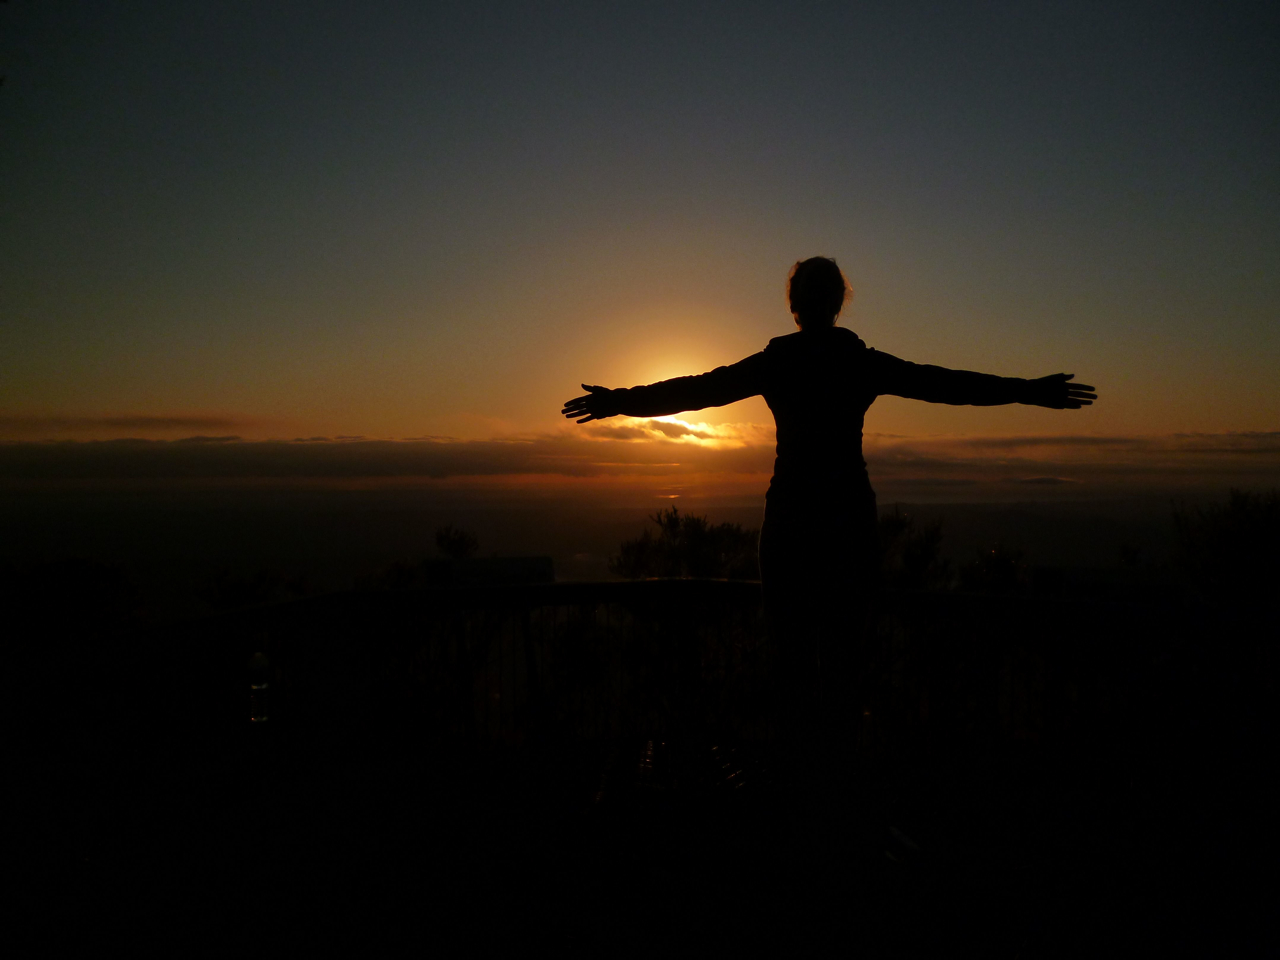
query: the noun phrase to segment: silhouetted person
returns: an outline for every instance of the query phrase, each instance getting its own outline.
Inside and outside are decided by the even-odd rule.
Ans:
[[[1055,374],[1030,381],[912,363],[868,347],[853,331],[834,325],[852,291],[834,259],[815,257],[794,264],[786,292],[798,332],[772,339],[763,351],[707,373],[622,390],[583,385],[588,393],[565,403],[562,413],[580,423],[615,416],[655,417],[731,403],[762,394],[774,415],[777,431],[776,457],[760,540],[760,569],[776,674],[783,689],[782,717],[798,736],[809,722],[805,715],[818,698],[822,675],[846,689],[854,679],[848,667],[849,648],[866,607],[865,596],[877,573],[876,502],[861,451],[864,414],[877,397],[886,394],[938,403],[969,405],[1029,404],[1059,409],[1076,409],[1095,400],[1094,387],[1070,383],[1073,374]]]

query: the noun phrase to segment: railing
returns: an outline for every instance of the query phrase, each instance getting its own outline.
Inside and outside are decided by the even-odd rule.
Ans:
[[[767,736],[768,653],[758,584],[738,581],[657,580],[653,581],[503,586],[335,595],[222,615],[165,634],[162,648],[173,663],[170,712],[190,728],[229,729],[246,725],[249,708],[246,666],[257,651],[270,661],[257,679],[268,684],[257,706],[273,729],[291,729],[299,736],[345,736],[479,749],[549,738],[599,739],[622,736],[661,736],[712,730],[748,740]],[[1104,727],[1131,706],[1133,681],[1153,643],[1170,635],[1174,625],[1155,621],[1153,609],[1135,605],[1057,601],[1033,598],[887,592],[878,597],[860,655],[858,742],[870,751],[1069,738]]]

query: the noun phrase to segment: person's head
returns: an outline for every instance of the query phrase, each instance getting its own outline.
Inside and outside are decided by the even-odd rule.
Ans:
[[[801,329],[813,329],[832,326],[844,305],[852,297],[852,290],[836,262],[832,259],[824,257],[814,257],[795,263],[788,276],[787,293],[791,311]]]

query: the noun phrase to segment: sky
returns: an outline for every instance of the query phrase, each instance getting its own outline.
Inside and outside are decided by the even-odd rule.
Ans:
[[[956,408],[883,397],[867,415],[869,460],[900,480],[1094,483],[1099,471],[1157,478],[1175,462],[1197,475],[1280,477],[1280,10],[1270,3],[561,3],[551,4],[44,2],[0,4],[0,434],[0,475],[37,482],[54,468],[22,444],[51,440],[126,441],[67,456],[98,457],[90,474],[111,475],[121,450],[144,450],[125,471],[144,476],[157,449],[197,470],[192,435],[275,442],[279,457],[214,444],[223,475],[319,472],[359,450],[369,475],[387,475],[380,443],[408,440],[395,475],[610,477],[622,463],[680,489],[679,473],[767,479],[770,416],[759,398],[662,424],[612,422],[615,434],[566,425],[557,411],[583,382],[624,387],[731,363],[794,329],[783,295],[787,268],[800,257],[835,256],[856,290],[842,321],[874,346],[910,360],[1016,376],[1072,372],[1102,395],[1087,411]]]

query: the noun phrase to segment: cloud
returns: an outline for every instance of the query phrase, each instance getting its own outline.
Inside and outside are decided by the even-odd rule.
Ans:
[[[219,415],[171,416],[110,416],[88,417],[0,415],[0,437],[36,439],[77,436],[89,436],[127,432],[148,434],[185,432],[189,431],[210,432],[243,429],[258,422],[247,418]]]
[[[1147,438],[1114,436],[1019,436],[993,438],[987,437],[965,438],[952,441],[953,445],[981,449],[1024,449],[1053,447],[1103,449],[1130,448],[1144,445]]]
[[[554,433],[470,441],[439,437],[396,441],[352,438],[245,441],[233,436],[202,435],[178,440],[0,441],[0,478],[8,482],[205,480],[344,481],[406,478],[533,482],[631,479],[642,484],[666,484],[673,489],[696,481],[704,489],[744,484],[762,490],[773,467],[772,429],[756,424],[705,425],[669,419],[608,422]],[[1280,484],[1280,432],[1257,432],[1163,436],[962,438],[867,437],[865,451],[874,483],[879,489],[1001,491],[1059,490],[1087,496],[1121,488],[1163,489],[1178,486],[1274,486]]]
[[[585,428],[586,435],[599,439],[650,441],[667,439],[709,445],[715,447],[748,446],[763,444],[773,445],[774,439],[774,427],[750,423],[715,424],[693,423],[673,417],[652,418],[654,419],[622,418],[616,422],[592,423]]]
[[[756,447],[727,450],[688,446],[676,441],[636,444],[629,441],[603,440],[569,434],[552,434],[523,438],[471,441],[441,440],[247,441],[198,438],[172,441],[135,439],[106,441],[0,442],[0,477],[15,480],[236,479],[320,479],[414,477],[556,476],[575,477],[767,472],[771,464],[770,452]]]
[[[940,477],[921,477],[911,478],[899,478],[896,482],[898,486],[917,488],[947,488],[971,486],[980,482],[975,479]]]
[[[939,437],[919,438],[868,436],[864,451],[877,483],[910,484],[929,477],[969,478],[988,484],[1013,484],[1021,487],[1076,488],[1081,492],[1122,487],[1156,489],[1186,486],[1271,486],[1280,484],[1280,434],[1271,432],[1144,436]]]
[[[867,446],[889,451],[901,446],[913,449],[926,448],[959,456],[972,455],[969,451],[1002,451],[1008,453],[1035,451],[1037,456],[1045,456],[1043,451],[1060,450],[1066,455],[1097,459],[1102,456],[1122,455],[1126,451],[1149,454],[1280,454],[1280,431],[1266,432],[1245,432],[1172,434],[1163,436],[1098,436],[1076,435],[1046,436],[914,438],[894,435],[867,434]]]
[[[645,440],[652,439],[652,433],[641,427],[633,426],[593,425],[586,428],[586,432],[591,436],[603,440]]]

